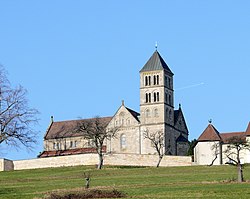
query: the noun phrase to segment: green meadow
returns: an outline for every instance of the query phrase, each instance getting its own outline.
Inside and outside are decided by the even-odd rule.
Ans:
[[[29,170],[18,171],[0,172],[0,199],[7,198],[11,199],[16,198],[44,198],[48,193],[55,192],[60,193],[67,192],[84,191],[85,182],[84,173],[90,174],[91,178],[90,185],[90,189],[117,190],[127,194],[127,198],[250,198],[250,166],[244,167],[244,175],[246,182],[239,184],[234,181],[237,177],[236,172],[236,168],[232,166],[211,166],[213,167],[203,166],[175,167],[154,168],[152,167],[113,167],[107,166],[102,170],[98,170],[90,166],[79,166],[75,167],[67,167]]]

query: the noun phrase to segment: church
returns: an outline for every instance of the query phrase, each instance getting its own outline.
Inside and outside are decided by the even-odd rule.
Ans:
[[[139,72],[140,76],[140,113],[127,107],[123,100],[121,105],[112,117],[104,117],[100,118],[101,121],[107,123],[107,128],[119,128],[116,137],[106,141],[103,150],[105,153],[130,154],[156,154],[156,151],[149,140],[144,138],[144,131],[152,132],[163,131],[164,139],[164,149],[165,155],[173,155],[182,156],[186,155],[189,147],[188,140],[189,132],[185,120],[181,105],[175,111],[174,106],[174,74],[156,49],[149,59]],[[89,153],[95,153],[95,149],[92,142],[83,138],[80,133],[73,132],[79,120],[58,121],[54,121],[53,116],[44,137],[44,150],[38,157],[42,158],[47,157],[78,154]]]

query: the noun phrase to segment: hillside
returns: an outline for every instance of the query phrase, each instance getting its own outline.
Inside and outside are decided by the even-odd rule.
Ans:
[[[0,198],[42,198],[47,193],[53,191],[70,191],[83,190],[85,182],[84,177],[84,173],[90,173],[91,177],[90,188],[103,189],[116,189],[127,194],[127,198],[214,198],[243,198],[250,198],[250,182],[239,184],[230,181],[236,178],[236,168],[231,166],[215,166],[211,167],[203,166],[179,167],[151,168],[153,167],[140,168],[132,167],[106,167],[102,170],[97,170],[93,167],[81,166],[77,167],[68,167],[45,169],[39,169],[18,171],[4,172],[0,172]],[[245,178],[250,180],[250,167],[246,166],[244,170]]]

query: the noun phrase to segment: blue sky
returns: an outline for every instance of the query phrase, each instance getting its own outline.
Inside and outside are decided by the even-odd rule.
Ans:
[[[14,86],[20,84],[27,89],[30,106],[37,108],[40,112],[40,124],[35,128],[40,132],[38,136],[39,143],[33,152],[27,152],[24,148],[18,151],[1,146],[1,157],[12,159],[21,159],[34,158],[43,149],[42,142],[43,136],[50,121],[50,115],[54,116],[55,121],[77,119],[78,117],[87,118],[97,116],[112,116],[121,104],[121,100],[125,100],[125,105],[139,112],[139,71],[154,52],[156,40],[158,44],[158,50],[171,69],[174,74],[175,100],[175,108],[181,103],[190,133],[190,139],[198,138],[207,125],[210,118],[220,132],[244,131],[250,120],[250,96],[249,87],[250,65],[250,1],[245,0],[239,1],[223,0],[219,1],[181,0],[173,1],[167,0],[123,1],[99,0],[85,1],[79,0],[71,1],[67,0],[41,1],[26,0],[20,1],[16,0],[8,1],[0,0],[0,63],[8,70],[8,77]],[[198,86],[191,86],[204,83]]]

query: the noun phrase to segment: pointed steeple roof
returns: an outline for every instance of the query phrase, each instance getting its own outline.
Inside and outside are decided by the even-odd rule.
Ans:
[[[211,124],[209,124],[205,130],[203,132],[198,139],[198,141],[221,141],[221,138],[219,133],[215,127]]]
[[[249,122],[246,132],[246,136],[250,136],[250,122]]]
[[[160,55],[158,51],[156,50],[144,66],[140,71],[141,72],[149,71],[162,70],[164,69],[165,70],[171,74],[173,75],[172,71],[170,69],[166,63]]]

